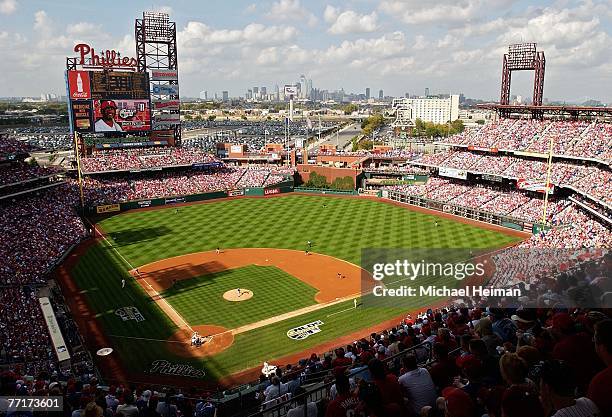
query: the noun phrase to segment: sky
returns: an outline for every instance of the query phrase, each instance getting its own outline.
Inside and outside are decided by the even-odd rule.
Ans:
[[[166,11],[177,25],[177,44],[181,95],[195,97],[205,89],[212,95],[226,89],[231,96],[244,96],[247,89],[254,86],[273,87],[295,82],[303,74],[312,79],[314,88],[363,93],[368,86],[375,96],[381,88],[386,95],[423,94],[426,87],[433,93],[463,93],[466,97],[499,100],[502,59],[509,43],[536,42],[546,56],[544,98],[580,102],[591,98],[612,104],[612,0],[569,0],[547,1],[507,0],[347,0],[343,1],[297,0],[174,0],[164,2],[127,0],[50,0],[0,0],[0,96],[37,96],[43,93],[65,94],[64,72],[66,56],[74,56],[75,43],[86,42],[98,50],[116,49],[126,56],[135,56],[134,21],[146,10]],[[512,94],[531,97],[533,72],[513,73]]]

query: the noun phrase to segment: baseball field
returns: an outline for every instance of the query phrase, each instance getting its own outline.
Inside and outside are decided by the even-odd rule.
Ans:
[[[497,248],[518,242],[521,238],[512,234],[412,210],[372,199],[336,198],[321,196],[291,195],[282,197],[230,199],[173,208],[132,211],[102,220],[96,226],[101,237],[77,250],[66,262],[62,281],[76,317],[91,348],[113,347],[113,354],[99,358],[101,370],[119,365],[131,381],[163,379],[167,383],[173,379],[219,381],[228,385],[257,375],[264,361],[284,364],[368,334],[375,327],[388,326],[407,311],[407,307],[369,308],[360,305],[361,248]],[[416,310],[439,300],[418,297],[410,307]],[[304,332],[292,330],[314,322],[316,330],[304,338]],[[192,346],[191,338],[195,331],[204,338],[202,346]]]

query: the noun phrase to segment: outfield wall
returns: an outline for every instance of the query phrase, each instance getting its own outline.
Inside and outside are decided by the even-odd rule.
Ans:
[[[293,192],[297,192],[305,194],[312,194],[336,196],[358,196],[358,191],[308,188],[304,187],[294,187],[291,180],[271,186],[265,187],[251,187],[174,197],[150,199],[111,204],[86,207],[85,213],[91,216],[110,215],[130,210],[153,207],[162,207],[226,198],[257,197],[266,197]],[[437,201],[393,191],[379,191],[377,197],[438,211],[464,218],[500,226],[510,229],[534,234],[549,227],[536,223],[511,217],[499,215],[481,210]]]
[[[226,190],[182,196],[166,197],[147,199],[111,204],[92,206],[87,206],[85,210],[86,214],[92,216],[119,213],[130,210],[143,208],[171,206],[177,204],[182,204],[232,197],[256,196],[260,197],[292,192],[294,188],[293,181],[287,181],[265,187],[258,187],[238,188],[230,190]]]
[[[391,200],[416,206],[430,209],[450,214],[469,219],[479,221],[529,233],[537,233],[547,226],[508,216],[504,216],[478,209],[438,201],[394,191],[382,191],[382,197]]]

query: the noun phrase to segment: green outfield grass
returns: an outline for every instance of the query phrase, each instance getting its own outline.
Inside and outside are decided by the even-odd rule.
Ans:
[[[493,231],[371,200],[330,198],[319,196],[290,195],[271,199],[238,199],[181,207],[177,214],[174,208],[126,213],[103,220],[100,224],[114,250],[106,241],[92,247],[80,260],[72,275],[129,370],[145,373],[154,359],[165,359],[177,363],[188,363],[205,368],[210,378],[216,379],[278,357],[304,350],[432,303],[434,299],[420,298],[398,307],[352,309],[352,301],[331,306],[238,335],[230,348],[211,358],[191,361],[175,357],[167,351],[165,341],[177,328],[133,280],[129,279],[125,289],[121,289],[121,277],[129,277],[127,262],[134,267],[178,255],[221,248],[264,247],[304,250],[309,239],[313,242],[312,251],[330,255],[356,264],[360,264],[361,248],[373,247],[406,248],[496,248],[517,242],[517,238]],[[232,327],[300,308],[313,302],[314,289],[292,277],[280,277],[281,285],[269,286],[265,276],[272,274],[278,279],[283,271],[248,267],[182,282],[163,294],[191,324],[215,324]],[[271,299],[261,304],[248,302],[225,306],[218,294],[238,286],[270,292]],[[323,320],[322,331],[301,341],[290,340],[286,335],[288,329],[314,321]],[[123,306],[136,306],[146,319],[142,322],[122,321],[113,311]],[[249,284],[234,284],[236,278]]]
[[[314,297],[318,290],[310,286],[273,266],[250,266],[238,268],[177,282],[174,286],[161,294],[181,315],[191,325],[207,324],[223,326],[230,329],[292,311],[311,305],[316,304]],[[242,302],[233,302],[223,299],[223,293],[234,288],[248,289],[255,295],[249,300]],[[292,296],[279,297],[279,294],[292,294]]]

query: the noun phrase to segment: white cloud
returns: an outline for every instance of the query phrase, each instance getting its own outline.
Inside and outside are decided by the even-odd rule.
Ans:
[[[309,26],[315,26],[318,20],[314,14],[313,14],[301,5],[300,0],[278,0],[277,2],[273,3],[267,17],[271,19],[282,22],[293,21],[305,22]]]
[[[417,35],[415,38],[415,42],[412,47],[412,49],[417,50],[423,50],[429,46],[429,44],[426,39],[423,35]]]
[[[47,14],[44,10],[40,10],[35,13],[34,18],[34,30],[41,32],[45,32],[51,30],[51,21]]]
[[[438,48],[454,48],[460,45],[461,43],[460,39],[456,37],[449,34],[447,34],[443,38],[438,40],[437,44]]]
[[[270,47],[262,50],[259,54],[256,59],[256,63],[260,65],[270,65],[279,63],[279,58],[278,54],[277,47]]]
[[[337,35],[352,33],[367,33],[376,31],[378,27],[377,20],[377,16],[376,12],[361,15],[352,10],[348,10],[341,13],[337,14],[337,10],[328,10],[327,7],[325,13],[324,13],[326,21],[332,20],[334,22],[328,30],[329,33]],[[334,20],[333,15],[336,15]]]
[[[430,2],[419,0],[383,0],[380,4],[380,9],[391,16],[396,17],[405,23],[412,24],[430,24],[435,23],[439,24],[454,25],[468,21],[484,15],[487,11],[494,10],[498,11],[513,4],[513,0],[438,0],[434,2]]]
[[[73,36],[89,36],[96,37],[103,33],[102,24],[95,24],[88,22],[80,22],[78,23],[69,25],[66,30],[66,34]]]
[[[257,9],[257,4],[255,3],[253,3],[251,4],[245,8],[244,12],[248,14],[250,14],[254,13]]]
[[[339,9],[334,7],[330,5],[327,5],[324,11],[323,17],[324,17],[325,22],[329,23],[333,23],[337,18],[339,14]]]
[[[1,0],[0,3],[0,14],[10,15],[11,14],[15,12],[17,8],[17,1],[15,0]]]
[[[602,65],[609,62],[612,48],[612,39],[602,26],[598,17],[587,13],[581,7],[560,9],[552,7],[547,7],[521,25],[512,25],[496,39],[496,43],[502,45],[519,42],[537,42],[539,50],[544,50],[548,61],[558,67],[562,65],[575,66]]]
[[[170,15],[174,14],[173,13],[173,10],[171,6],[163,5],[157,5],[152,7],[151,11],[158,13],[164,13]]]
[[[192,21],[187,23],[184,29],[177,33],[177,42],[182,48],[200,50],[200,46],[204,44],[208,45],[231,44],[239,45],[258,44],[282,44],[296,37],[298,31],[294,27],[288,26],[267,26],[253,22],[242,29],[224,29],[216,30],[201,22]]]

